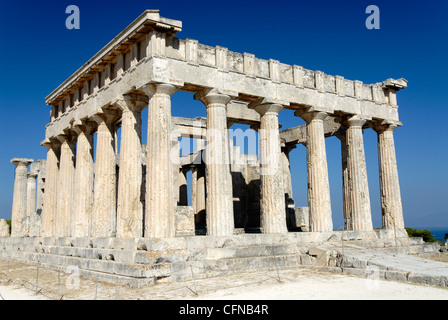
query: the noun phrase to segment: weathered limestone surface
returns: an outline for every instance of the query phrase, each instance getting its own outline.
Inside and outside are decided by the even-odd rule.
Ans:
[[[207,223],[207,231],[208,235],[224,236],[233,234],[234,224],[232,194],[232,179],[230,171],[230,163],[229,146],[226,117],[226,105],[231,100],[230,96],[213,90],[203,92],[195,97],[206,105],[207,109],[206,168],[207,197],[206,201]]]
[[[74,191],[75,169],[75,152],[76,144],[75,137],[71,135],[62,135],[58,137],[61,143],[61,150],[59,171],[57,189],[57,200],[55,220],[55,235],[62,237],[70,236],[71,232],[73,219],[72,218],[72,214]]]
[[[0,237],[9,237],[10,235],[10,229],[7,223],[6,219],[0,219]]]
[[[310,215],[310,227],[311,231],[318,232],[332,231],[333,228],[331,216],[331,205],[327,164],[326,151],[324,136],[323,121],[328,115],[324,112],[308,112],[300,116],[306,121],[307,139],[307,159],[308,181],[308,199]]]
[[[117,202],[117,237],[141,237],[143,234],[143,207],[140,199],[142,183],[142,159],[141,126],[141,112],[148,104],[148,98],[142,95],[133,94],[125,96],[124,99],[116,100],[116,104],[122,111],[122,125],[121,129],[120,158],[119,176]]]
[[[37,212],[32,212],[28,218],[27,216],[29,223],[29,237],[39,237],[41,234],[42,227],[42,223],[41,214]]]
[[[164,83],[145,87],[145,93],[149,96],[148,123],[147,165],[146,168],[146,199],[145,222],[145,236],[158,238],[175,236],[175,228],[174,209],[172,202],[174,195],[173,175],[172,174],[173,160],[171,157],[172,140],[171,135],[172,126],[171,121],[171,97],[177,89],[174,85]]]
[[[58,178],[59,172],[59,164],[60,148],[60,144],[54,141],[46,140],[43,144],[47,150],[46,169],[45,191],[44,204],[43,206],[44,210],[42,216],[42,235],[48,237],[55,236],[55,223],[57,199]]]
[[[115,236],[116,232],[116,179],[115,146],[115,140],[114,123],[119,117],[110,111],[97,114],[92,118],[97,122],[97,137],[95,171],[95,178],[94,201],[91,219],[91,231],[90,233],[92,237],[102,237]]]
[[[191,236],[195,234],[195,214],[193,206],[175,206],[175,229],[176,227],[175,236]]]
[[[279,133],[278,114],[283,108],[280,104],[270,103],[263,103],[253,108],[260,114],[261,120],[259,133],[260,135],[260,161],[261,165],[260,169],[261,179],[261,228],[264,233],[287,233],[285,208],[284,185],[282,160]]]
[[[16,167],[15,171],[13,199],[11,221],[11,236],[20,237],[27,236],[27,191],[27,167],[34,161],[33,159],[17,158],[13,158],[11,161]]]
[[[346,215],[347,218],[346,229],[349,230],[368,231],[373,229],[371,215],[369,191],[367,176],[367,170],[364,149],[362,127],[366,120],[353,117],[347,120],[347,128],[345,141],[347,146],[347,174],[346,183],[343,187],[349,189],[343,191],[346,197],[348,213]]]
[[[386,229],[404,229],[404,222],[402,208],[401,197],[394,141],[393,132],[398,126],[391,124],[377,126],[376,128],[378,135],[379,170],[380,174],[380,179],[381,199],[382,209],[383,227]]]
[[[325,137],[336,135],[342,140],[344,207],[347,230],[371,232],[372,226],[362,132],[363,128],[376,128],[378,136],[384,228],[404,228],[391,126],[399,125],[396,92],[407,86],[407,81],[390,79],[379,83],[366,84],[280,62],[274,59],[264,60],[247,53],[241,54],[220,46],[210,47],[191,39],[182,40],[174,37],[182,28],[182,22],[161,17],[157,10],[146,11],[45,99],[52,106],[51,121],[46,127],[46,138],[43,142],[48,151],[45,177],[38,176],[37,188],[38,200],[34,199],[36,184],[35,170],[30,170],[25,219],[20,217],[22,233],[31,228],[31,213],[42,212],[42,235],[65,237],[171,238],[176,236],[178,223],[175,208],[188,206],[186,172],[192,170],[192,209],[196,217],[187,221],[196,223],[196,228],[207,228],[207,235],[229,236],[244,229],[256,229],[266,233],[287,233],[287,226],[298,227],[294,201],[288,152],[298,143],[305,144],[307,151],[309,222],[299,223],[314,232],[332,232],[331,206],[325,143]],[[177,90],[191,93],[206,106],[207,118],[188,119],[171,116],[171,97]],[[241,153],[231,142],[228,128],[235,123],[248,125],[259,132],[259,161]],[[284,108],[292,110],[306,121],[306,125],[279,131],[279,114]],[[197,139],[197,151],[180,156],[178,138]],[[148,106],[148,145],[142,146],[141,111]],[[96,132],[97,138],[94,164],[93,137]],[[177,189],[180,182],[183,188],[180,194]],[[13,197],[22,198],[20,190]],[[13,211],[18,212],[20,205],[16,205]],[[121,141],[117,138],[121,127]]]
[[[90,229],[91,214],[93,202],[93,188],[94,178],[93,147],[93,124],[81,121],[74,124],[74,129],[78,135],[77,139],[76,156],[76,166],[74,186],[73,219],[71,234],[76,237],[89,237]]]
[[[27,192],[26,199],[27,205],[26,210],[26,214],[28,217],[32,214],[31,213],[36,211],[36,179],[38,175],[37,172],[33,172],[31,171],[27,173]]]

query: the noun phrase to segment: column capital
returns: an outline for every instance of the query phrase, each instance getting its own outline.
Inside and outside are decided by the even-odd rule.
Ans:
[[[156,94],[162,94],[170,96],[170,97],[177,91],[180,84],[162,83],[149,83],[140,88],[140,89],[146,96],[151,97]]]
[[[46,138],[41,142],[41,146],[44,146],[47,150],[54,148],[59,148],[60,146],[60,141],[55,138]]]
[[[98,125],[102,123],[102,122],[111,123],[115,122],[120,119],[121,115],[121,112],[117,110],[107,109],[100,109],[102,110],[96,113],[92,116],[92,120]]]
[[[328,115],[328,113],[327,112],[319,111],[306,111],[304,112],[300,110],[296,110],[294,114],[299,117],[306,121],[307,124],[314,120],[323,121]]]
[[[86,134],[91,134],[94,127],[95,122],[86,120],[78,120],[73,123],[73,130],[78,136],[82,132]]]
[[[34,160],[29,158],[14,158],[9,161],[12,163],[17,167],[19,166],[23,166],[28,167],[32,162],[33,164]]]
[[[38,174],[39,173],[33,172],[27,172],[27,178],[35,178],[33,179],[37,178]]]
[[[141,111],[148,105],[149,101],[148,96],[147,96],[143,94],[134,93],[130,93],[128,94],[124,94],[123,96],[119,97],[112,102],[112,106],[113,105],[117,106],[120,110],[125,111],[129,110],[134,111]]]
[[[383,120],[385,121],[374,122],[372,125],[372,129],[376,131],[377,133],[381,133],[387,131],[393,131],[397,128],[403,124],[401,122],[397,122],[389,121]]]
[[[256,112],[260,114],[260,116],[263,116],[268,113],[278,115],[281,110],[283,110],[283,104],[276,102],[270,102],[265,99],[261,99],[263,100],[252,101],[254,102],[249,103],[248,108],[255,110]]]
[[[351,115],[342,120],[341,123],[348,128],[351,127],[360,127],[362,128],[365,123],[366,123],[368,119],[363,118],[358,115]]]
[[[237,96],[232,93],[228,93],[218,89],[215,88],[211,89],[206,89],[196,93],[193,98],[202,102],[206,105],[207,108],[210,107],[222,105],[226,106],[232,99],[236,97]]]

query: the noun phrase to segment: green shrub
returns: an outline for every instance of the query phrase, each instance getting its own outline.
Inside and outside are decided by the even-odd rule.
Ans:
[[[411,237],[422,237],[424,242],[429,242],[434,243],[432,242],[438,243],[437,239],[435,239],[429,230],[425,229],[421,230],[409,228],[405,228],[410,238]]]

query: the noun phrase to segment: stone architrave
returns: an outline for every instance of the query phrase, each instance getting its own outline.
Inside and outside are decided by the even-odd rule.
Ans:
[[[93,206],[91,217],[91,229],[90,231],[91,237],[111,237],[116,235],[116,204],[117,184],[116,163],[115,158],[116,156],[115,127],[114,123],[119,119],[119,115],[111,111],[103,111],[102,113],[93,115],[93,119],[97,124],[96,159],[94,169],[95,182]]]
[[[117,100],[113,103],[122,110],[121,127],[120,158],[117,203],[117,228],[116,237],[130,238],[142,237],[143,233],[143,206],[141,200],[142,174],[142,165],[141,120],[141,112],[148,104],[148,97],[138,94],[128,94]]]
[[[145,210],[145,224],[144,237],[155,238],[174,237],[176,232],[174,206],[172,205],[175,191],[173,171],[173,163],[179,159],[172,159],[171,151],[173,146],[171,134],[172,130],[171,113],[171,96],[176,92],[177,88],[175,85],[166,83],[147,84],[142,89],[149,98],[148,115],[147,150],[146,183]]]
[[[310,231],[317,232],[327,232],[333,230],[330,193],[327,162],[323,121],[327,116],[327,112],[311,111],[300,115],[306,122],[307,144],[307,161],[308,183],[308,198],[310,226]]]
[[[260,141],[260,152],[261,200],[260,210],[261,212],[261,229],[263,233],[287,233],[285,200],[284,191],[284,184],[283,167],[280,142],[279,134],[278,113],[283,109],[282,105],[274,103],[263,103],[255,106],[254,110],[260,114],[260,127],[259,131]]]
[[[380,177],[381,204],[382,208],[382,213],[383,229],[395,229],[404,230],[405,226],[404,225],[403,213],[397,165],[393,132],[397,128],[397,124],[389,123],[391,124],[381,124],[374,126],[378,136],[379,171]]]
[[[206,212],[207,234],[215,236],[225,236],[232,235],[234,230],[233,202],[232,187],[232,178],[230,168],[229,142],[227,129],[226,106],[232,98],[228,95],[219,92],[215,89],[200,92],[195,95],[195,99],[202,101],[206,106],[207,110],[206,157],[205,155],[206,167],[206,183],[207,187]]]
[[[94,181],[93,168],[93,136],[92,132],[93,128],[92,124],[85,121],[78,121],[74,123],[73,128],[77,134],[76,161],[76,165],[74,189],[73,214],[72,226],[72,236],[77,237],[85,237],[89,236],[89,231],[93,201],[93,185]]]
[[[27,211],[27,167],[34,161],[33,159],[19,158],[14,158],[10,160],[16,167],[15,171],[14,186],[13,201],[12,205],[11,226],[11,237],[20,237],[27,236],[26,231],[26,223]]]
[[[42,143],[47,150],[45,187],[44,202],[42,213],[42,236],[49,237],[55,236],[55,223],[57,200],[58,179],[59,173],[60,145],[59,141],[53,140],[46,140]]]
[[[347,230],[364,231],[369,231],[373,230],[371,215],[371,209],[365,156],[362,127],[367,120],[354,116],[345,121],[347,129],[345,138],[347,154],[347,187],[349,191],[343,193],[349,198],[345,199],[350,203],[346,207],[350,210],[347,214],[350,223],[346,225]]]
[[[55,236],[60,237],[66,237],[71,236],[72,213],[73,207],[74,186],[75,174],[75,157],[76,141],[74,136],[70,134],[66,135],[61,135],[57,137],[61,143],[61,150],[59,172],[58,180],[57,199],[55,223]]]

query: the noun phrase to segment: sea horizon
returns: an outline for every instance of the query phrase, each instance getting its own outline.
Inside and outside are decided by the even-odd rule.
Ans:
[[[444,238],[445,234],[447,234],[448,232],[448,226],[444,227],[431,227],[423,226],[419,226],[417,227],[408,227],[410,228],[420,230],[426,230],[430,231],[434,238],[440,241],[446,241]]]

